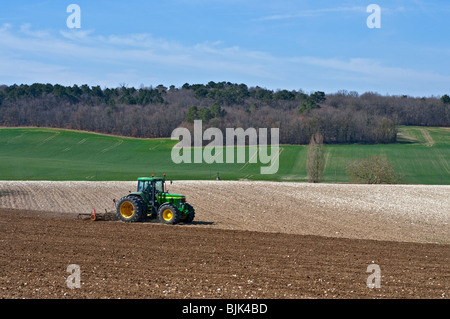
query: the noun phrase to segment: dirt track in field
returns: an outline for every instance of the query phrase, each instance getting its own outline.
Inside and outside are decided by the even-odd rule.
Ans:
[[[134,182],[0,182],[0,298],[437,298],[450,298],[449,186],[403,186],[319,185],[288,183],[239,182],[185,182],[169,185],[170,192],[186,194],[189,202],[196,207],[196,221],[190,225],[167,226],[153,223],[128,224],[115,221],[98,222],[76,219],[77,214],[112,209],[112,198],[118,199],[136,186]],[[69,264],[78,264],[81,270],[81,289],[69,289],[65,283]],[[372,264],[380,265],[381,288],[367,288],[367,267]]]

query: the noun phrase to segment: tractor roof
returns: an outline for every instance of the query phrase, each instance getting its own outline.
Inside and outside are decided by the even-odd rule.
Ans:
[[[156,177],[140,177],[136,180],[141,181],[147,181],[160,180],[164,180],[164,178]]]

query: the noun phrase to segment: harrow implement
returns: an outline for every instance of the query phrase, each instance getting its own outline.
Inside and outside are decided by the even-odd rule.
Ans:
[[[104,213],[97,213],[95,209],[91,214],[86,213],[82,213],[78,214],[78,219],[88,220],[89,219],[92,221],[108,221],[117,220],[117,216],[115,211],[107,211],[106,208]]]

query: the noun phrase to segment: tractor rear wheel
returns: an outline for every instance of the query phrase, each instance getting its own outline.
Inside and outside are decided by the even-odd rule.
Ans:
[[[158,213],[158,217],[161,223],[174,225],[175,224],[179,223],[181,218],[181,213],[174,205],[170,204],[164,204],[159,208]]]
[[[121,198],[118,203],[116,207],[116,214],[119,220],[126,222],[136,222],[140,221],[144,219],[146,215],[145,209],[146,205],[143,199],[139,197],[135,196],[126,196]]]

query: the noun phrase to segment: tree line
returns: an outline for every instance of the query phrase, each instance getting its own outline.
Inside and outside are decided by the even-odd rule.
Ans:
[[[259,87],[249,87],[244,84],[212,81],[206,84],[185,84],[180,87],[159,85],[155,87],[143,87],[137,88],[121,85],[116,88],[102,88],[98,86],[79,85],[68,86],[43,84],[0,86],[0,126],[30,126],[64,128],[93,131],[103,133],[145,138],[170,137],[173,130],[178,127],[192,128],[193,121],[199,119],[203,120],[203,128],[216,127],[225,131],[226,127],[280,128],[280,144],[308,144],[312,135],[318,133],[322,134],[324,143],[391,143],[396,141],[396,125],[441,126],[450,126],[450,96],[420,98],[405,96],[385,96],[372,92],[360,94],[343,90],[333,94],[326,94],[322,91],[306,92],[299,90],[271,90]]]

